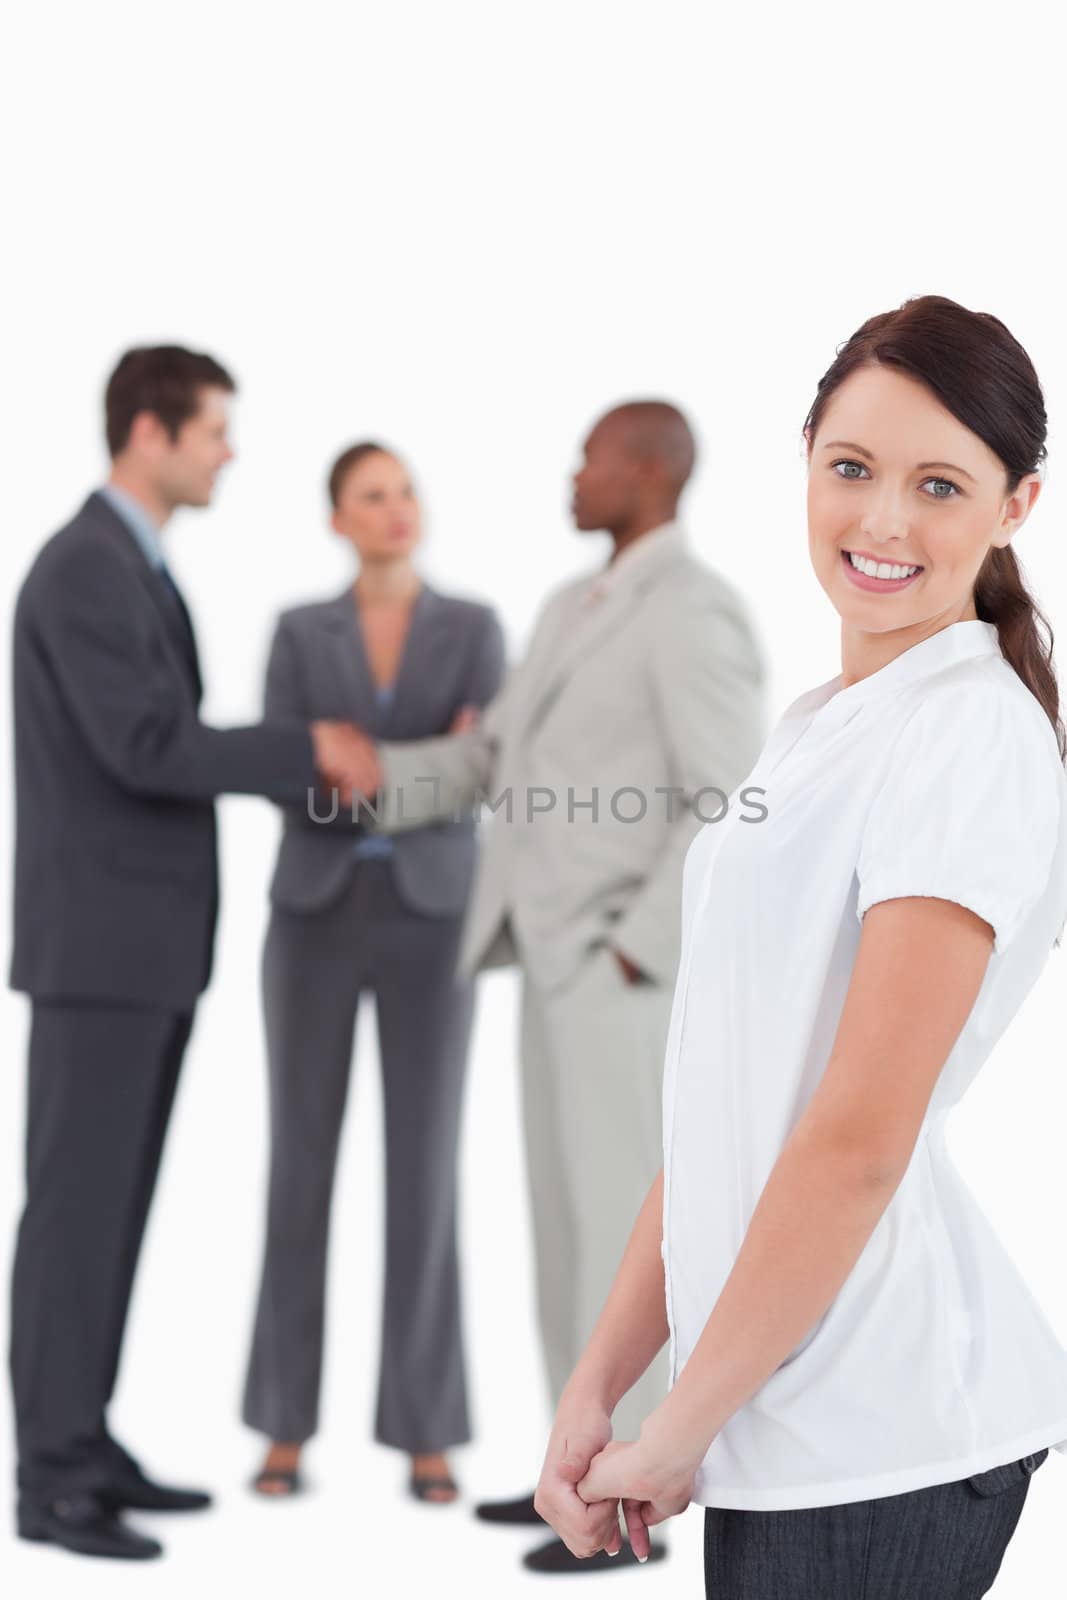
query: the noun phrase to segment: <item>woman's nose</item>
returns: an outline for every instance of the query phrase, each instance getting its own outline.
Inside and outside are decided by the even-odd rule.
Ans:
[[[902,496],[892,491],[885,490],[866,499],[860,523],[861,532],[876,543],[896,538],[903,539],[908,536],[910,528],[906,506]]]

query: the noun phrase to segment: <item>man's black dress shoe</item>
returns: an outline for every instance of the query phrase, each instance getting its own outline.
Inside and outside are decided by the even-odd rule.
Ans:
[[[154,1482],[138,1470],[114,1477],[106,1490],[100,1491],[100,1497],[111,1510],[129,1509],[154,1512],[187,1512],[205,1509],[212,1504],[212,1496],[204,1491],[169,1487]]]
[[[30,1541],[52,1543],[74,1553],[90,1556],[137,1560],[153,1559],[163,1553],[163,1546],[156,1540],[142,1535],[125,1526],[114,1509],[92,1494],[76,1494],[41,1504],[21,1498],[18,1505],[17,1526],[19,1537]]]
[[[483,1502],[475,1506],[475,1514],[480,1520],[500,1525],[544,1525],[543,1520],[534,1508],[534,1494],[529,1494],[512,1500]]]
[[[575,1574],[629,1568],[640,1564],[629,1543],[624,1538],[620,1553],[611,1557],[601,1550],[591,1557],[580,1558],[573,1555],[561,1539],[553,1539],[529,1552],[522,1558],[524,1566],[529,1570],[546,1574]],[[664,1559],[667,1552],[665,1544],[652,1543],[648,1559],[649,1563]]]

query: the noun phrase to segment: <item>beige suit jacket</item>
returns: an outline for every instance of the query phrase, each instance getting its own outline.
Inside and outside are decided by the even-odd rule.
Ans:
[[[377,825],[391,832],[488,806],[491,814],[466,919],[459,964],[464,975],[520,958],[534,980],[546,989],[567,982],[591,947],[607,939],[656,982],[673,984],[679,951],[681,879],[684,856],[696,831],[722,811],[722,800],[748,776],[765,738],[765,664],[742,600],[734,588],[692,554],[678,523],[645,534],[597,575],[570,582],[548,598],[526,654],[483,713],[479,727],[462,735],[380,745],[383,773]]]

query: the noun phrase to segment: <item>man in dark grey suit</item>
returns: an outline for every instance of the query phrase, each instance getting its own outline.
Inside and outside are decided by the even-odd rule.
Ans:
[[[210,975],[217,906],[215,795],[234,791],[305,803],[317,776],[351,793],[353,739],[340,723],[274,723],[220,731],[199,722],[201,682],[190,617],[163,560],[158,532],[176,507],[208,504],[218,470],[232,455],[226,434],[231,377],[210,357],[165,347],[127,352],[109,380],[106,403],[111,478],[41,550],[21,588],[14,623],[14,696],[17,826],[12,986],[29,994],[33,1005],[29,1058],[26,1203],[19,1228],[12,1287],[11,1363],[18,1441],[19,1533],[82,1553],[140,1558],[159,1554],[162,1546],[123,1525],[122,1509],[189,1510],[208,1504],[208,1495],[155,1485],[107,1429],[106,1418],[138,1254],[195,1003]]]

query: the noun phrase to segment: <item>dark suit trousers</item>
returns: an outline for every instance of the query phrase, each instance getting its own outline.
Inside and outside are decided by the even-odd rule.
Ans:
[[[192,1015],[115,1007],[110,1004],[34,1002],[30,1040],[26,1161],[26,1201],[18,1232],[12,1285],[11,1356],[21,1489],[39,1499],[107,1487],[124,1454],[108,1434],[105,1413],[115,1384],[124,1328],[140,1248]]]
[[[473,1014],[473,985],[454,979],[463,916],[432,917],[414,911],[398,896],[389,860],[358,860],[350,884],[336,902],[317,912],[298,914],[274,908],[264,950],[263,977],[270,1082],[271,1156],[266,1248],[243,1409],[247,1424],[277,1441],[303,1442],[317,1429],[324,1326],[328,1231],[337,1149],[346,1099],[360,990],[374,992],[382,1070],[386,1145],[386,1267],[375,1434],[378,1441],[412,1452],[432,1452],[469,1439],[456,1240],[456,1161],[468,1041]],[[339,1270],[366,1283],[368,1263],[348,1260]]]
[[[806,1509],[774,1511],[706,1509],[704,1523],[705,1589],[707,1600],[979,1600],[991,1590],[1022,1512],[1033,1472],[1048,1458],[1047,1448],[1037,1453],[957,1481],[871,1500]]]

